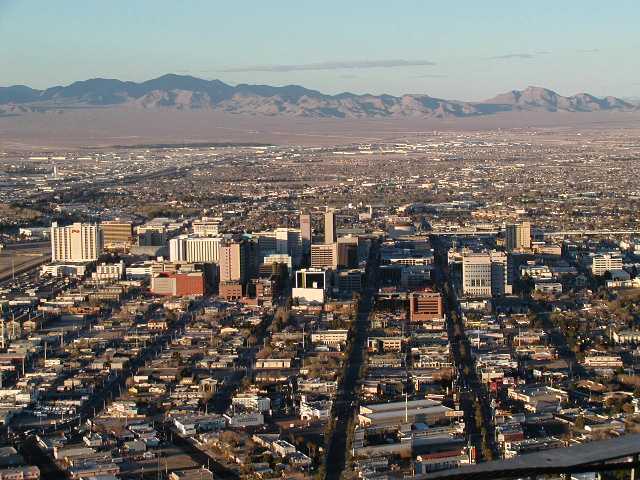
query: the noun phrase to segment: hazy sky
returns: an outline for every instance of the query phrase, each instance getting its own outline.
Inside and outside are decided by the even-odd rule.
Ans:
[[[102,77],[140,81],[171,72],[218,79],[231,83],[299,84],[328,93],[347,91],[358,93],[425,93],[438,97],[479,100],[504,91],[535,85],[549,87],[565,95],[585,91],[599,95],[640,96],[640,0],[593,1],[589,0],[519,1],[484,0],[455,1],[325,0],[172,1],[158,0],[0,0],[0,85],[24,84],[40,88],[89,78]]]

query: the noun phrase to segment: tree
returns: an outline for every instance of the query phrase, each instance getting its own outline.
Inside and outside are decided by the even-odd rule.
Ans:
[[[482,409],[479,403],[475,403],[475,419],[476,427],[481,430],[483,427],[484,422],[484,418],[482,413]]]

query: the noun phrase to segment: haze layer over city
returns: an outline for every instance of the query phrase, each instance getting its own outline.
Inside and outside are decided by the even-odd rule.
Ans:
[[[323,480],[468,479],[637,479],[640,466],[640,221],[640,96],[637,23],[640,7],[634,2],[539,2],[532,4],[460,2],[456,6],[429,2],[245,2],[242,6],[212,2],[24,2],[0,0],[0,42],[5,46],[0,71],[0,480],[79,479],[248,480],[269,479]]]

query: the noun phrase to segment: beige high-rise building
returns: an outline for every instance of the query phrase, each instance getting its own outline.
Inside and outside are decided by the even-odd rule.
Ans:
[[[57,222],[53,222],[51,226],[51,250],[53,262],[80,262],[95,261],[102,252],[103,248],[102,233],[97,224],[91,224],[75,223],[69,226],[63,227],[58,226]]]
[[[133,227],[131,222],[114,220],[112,221],[105,221],[100,224],[100,229],[102,230],[103,240],[104,247],[125,247],[130,246],[133,242]]]
[[[335,212],[332,210],[328,210],[324,215],[324,243],[328,244],[336,242],[337,238]]]
[[[518,223],[510,224],[506,224],[505,237],[505,246],[508,251],[514,250],[531,249],[531,224],[527,221]]]
[[[338,248],[337,243],[332,243],[328,244],[313,244],[311,247],[311,268],[326,268],[337,269],[338,263]]]
[[[219,253],[220,282],[236,282],[245,283],[247,280],[248,266],[247,244],[244,242],[231,242],[220,246]]]

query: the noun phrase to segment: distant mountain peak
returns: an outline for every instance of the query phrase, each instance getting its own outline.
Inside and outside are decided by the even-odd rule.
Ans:
[[[553,112],[557,111],[578,112],[589,112],[607,110],[634,110],[636,107],[630,103],[612,96],[600,98],[588,93],[580,93],[567,97],[560,95],[554,91],[543,87],[529,86],[523,90],[513,90],[484,101],[485,104],[502,104],[510,106],[514,110],[537,110]]]
[[[344,93],[329,95],[297,85],[276,86],[243,84],[233,86],[218,80],[207,80],[188,75],[169,73],[140,83],[106,78],[95,78],[74,82],[66,86],[56,86],[41,91],[22,85],[0,88],[0,105],[20,105],[19,113],[34,110],[100,106],[105,107],[125,106],[149,109],[159,108],[220,110],[233,113],[314,117],[354,118],[359,117],[461,117],[480,116],[512,111],[587,112],[607,110],[637,110],[639,107],[627,101],[614,97],[599,98],[587,93],[565,97],[547,88],[529,85],[523,90],[512,90],[481,102],[465,102],[442,99],[423,94],[407,94],[400,96]]]

